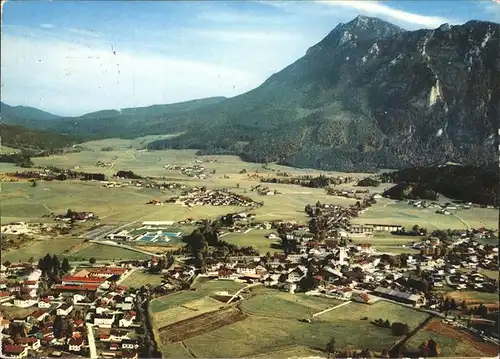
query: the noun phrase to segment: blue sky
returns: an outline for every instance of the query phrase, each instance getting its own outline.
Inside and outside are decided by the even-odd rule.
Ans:
[[[340,22],[348,22],[359,14],[378,17],[407,29],[434,28],[445,22],[452,24],[462,23],[473,19],[500,22],[500,2],[492,0],[476,1],[337,1],[252,1],[157,2],[121,1],[10,1],[5,2],[3,10],[1,71],[2,100],[8,104],[33,106],[62,115],[78,115],[99,109],[115,109],[163,103],[170,103],[211,96],[235,96],[258,86],[268,77],[304,55],[308,48],[321,40]]]

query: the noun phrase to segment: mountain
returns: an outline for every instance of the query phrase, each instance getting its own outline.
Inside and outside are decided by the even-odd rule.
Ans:
[[[36,128],[45,126],[44,122],[56,120],[61,117],[32,107],[20,106],[10,106],[0,101],[0,106],[1,122],[6,124],[27,126]]]
[[[217,104],[227,99],[223,97],[212,97],[210,98],[200,99],[177,103],[135,108],[127,108],[120,110],[104,110],[90,113],[76,117],[60,117],[54,120],[41,122],[39,120],[37,124],[31,124],[29,127],[68,134],[89,140],[116,137],[129,138],[133,138],[145,135],[157,134],[173,132],[182,132],[185,128],[181,121],[175,119],[182,118],[185,114],[205,107],[205,106]]]
[[[376,18],[360,16],[346,24],[340,24],[321,41],[310,48],[302,58],[270,77],[258,88],[233,98],[212,98],[171,105],[153,106],[149,108],[102,111],[74,118],[62,118],[49,121],[38,121],[38,128],[91,138],[128,137],[176,132],[184,132],[178,137],[149,143],[148,149],[179,148],[195,148],[202,154],[236,154],[249,161],[262,162],[275,161],[293,166],[348,171],[370,171],[380,168],[401,168],[454,162],[482,166],[496,161],[496,135],[500,101],[498,87],[500,72],[500,25],[490,22],[472,21],[456,26],[443,25],[433,30],[408,31]]]
[[[374,18],[359,16],[351,22],[339,25],[320,42],[309,49],[304,56],[283,70],[273,75],[259,87],[247,93],[172,119],[185,125],[188,130],[182,135],[172,139],[152,142],[149,149],[176,148],[199,148],[201,154],[218,153],[240,154],[246,160],[261,162],[276,161],[295,166],[342,170],[368,170],[376,168],[398,168],[451,161],[467,164],[483,165],[495,161],[495,135],[497,126],[499,95],[495,89],[499,82],[500,25],[488,22],[471,21],[459,26],[443,25],[433,30],[406,31],[387,22]]]
[[[56,133],[41,131],[30,129],[24,127],[5,124],[0,124],[1,141],[2,145],[18,149],[35,151],[46,150],[53,150],[70,146],[76,143],[77,140],[68,136]]]

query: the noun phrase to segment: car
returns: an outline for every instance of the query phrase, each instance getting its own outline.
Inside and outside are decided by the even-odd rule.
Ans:
[[[299,319],[300,322],[307,323],[311,323],[312,321],[310,319],[304,318],[303,319]]]

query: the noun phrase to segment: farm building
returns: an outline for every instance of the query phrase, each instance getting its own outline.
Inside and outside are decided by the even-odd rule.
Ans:
[[[397,301],[403,303],[410,304],[415,306],[423,304],[424,300],[423,296],[411,293],[395,290],[388,288],[381,287],[379,286],[373,291],[375,294],[385,298]]]
[[[146,226],[171,226],[175,224],[175,221],[146,221],[141,223],[143,224],[141,225]]]
[[[401,225],[383,224],[367,224],[364,226],[372,226],[374,232],[392,232],[399,231],[403,228]]]
[[[351,225],[350,229],[350,233],[355,234],[373,234],[374,230],[374,229],[373,225]]]

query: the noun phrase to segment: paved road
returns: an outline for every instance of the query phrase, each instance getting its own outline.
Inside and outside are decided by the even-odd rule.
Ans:
[[[93,325],[89,323],[86,323],[87,329],[87,337],[89,344],[89,354],[91,359],[95,359],[98,358],[97,354],[97,350],[96,348],[94,334],[93,329]]]

